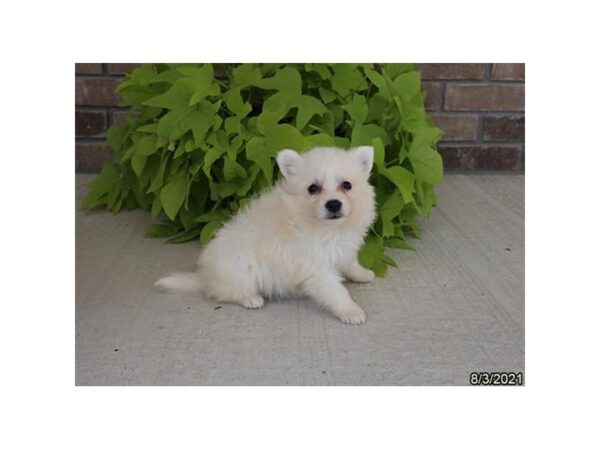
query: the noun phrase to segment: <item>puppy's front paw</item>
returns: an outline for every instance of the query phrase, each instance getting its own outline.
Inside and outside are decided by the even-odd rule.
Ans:
[[[357,266],[347,273],[347,278],[351,281],[359,283],[367,283],[371,282],[375,279],[375,275],[373,271],[364,268],[360,266]]]
[[[343,323],[348,324],[359,325],[365,323],[367,317],[365,312],[358,305],[354,304],[342,310],[337,312],[337,316]]]
[[[253,296],[248,298],[241,302],[241,305],[248,309],[259,309],[263,307],[264,303],[264,299],[262,296],[256,295],[258,296]]]

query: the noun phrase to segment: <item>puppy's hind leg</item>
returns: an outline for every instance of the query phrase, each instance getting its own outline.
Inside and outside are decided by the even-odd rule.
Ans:
[[[322,305],[328,309],[345,324],[362,324],[366,322],[366,314],[351,298],[347,290],[342,284],[338,276],[334,274],[315,274],[303,282],[302,286],[305,293],[311,297],[318,303]]]
[[[238,304],[242,306],[247,309],[259,309],[263,307],[264,303],[264,298],[259,294],[246,295],[246,296],[235,299],[236,298],[231,298],[227,299],[225,298],[216,300],[220,303],[231,303]]]
[[[209,276],[205,277],[209,295],[215,299],[219,303],[229,303],[238,304],[248,309],[259,309],[263,307],[265,301],[262,295],[258,291],[256,281],[252,276],[250,271],[244,272],[239,270],[235,270],[216,272],[211,267]]]

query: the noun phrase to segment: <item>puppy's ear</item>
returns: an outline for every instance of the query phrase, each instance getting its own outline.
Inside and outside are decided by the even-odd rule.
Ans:
[[[353,153],[358,160],[365,174],[368,176],[372,168],[374,156],[374,150],[372,146],[360,146],[352,150]]]
[[[277,163],[281,171],[285,178],[288,178],[298,173],[298,170],[302,160],[301,156],[294,150],[284,149],[279,152],[276,157]]]

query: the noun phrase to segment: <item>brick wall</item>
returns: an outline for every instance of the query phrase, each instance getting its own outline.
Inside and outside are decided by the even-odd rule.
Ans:
[[[75,113],[76,148],[75,157],[76,172],[99,172],[103,163],[111,159],[111,150],[104,145],[107,129],[112,125],[121,123],[128,113],[127,109],[118,106],[120,99],[114,91],[124,74],[133,69],[138,64],[119,64],[79,63],[75,66],[75,96],[76,100]]]
[[[446,169],[455,170],[483,170],[524,171],[524,131],[525,125],[524,102],[525,87],[524,76],[525,64],[415,64],[422,74],[424,88],[427,92],[426,106],[436,123],[445,133],[440,148]],[[110,160],[110,151],[103,143],[108,127],[122,122],[128,113],[127,109],[118,106],[119,98],[113,91],[125,73],[135,68],[136,64],[94,64],[76,64],[75,88],[76,96],[75,120],[76,128],[76,172],[98,172],[104,162]]]
[[[524,64],[417,64],[416,67],[421,71],[424,88],[427,92],[426,105],[436,123],[445,133],[440,146],[445,168],[463,170],[488,170],[523,171],[525,150],[524,146],[525,122],[524,103],[525,97]]]

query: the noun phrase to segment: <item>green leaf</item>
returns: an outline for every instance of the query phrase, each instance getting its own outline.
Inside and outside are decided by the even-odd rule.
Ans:
[[[90,182],[89,187],[91,192],[101,193],[105,193],[109,191],[112,187],[120,178],[119,173],[116,167],[110,164],[105,164],[100,173],[94,180]]]
[[[117,88],[117,92],[128,86],[134,85],[147,86],[156,78],[156,74],[152,65],[150,64],[143,64],[126,75],[125,82],[121,83]]]
[[[369,235],[365,240],[365,242],[358,254],[358,260],[361,265],[372,270],[378,278],[386,275],[388,265],[394,265],[395,263],[390,257],[384,254],[384,249],[382,240],[373,235]]]
[[[219,93],[218,85],[213,83],[213,68],[211,64],[205,64],[199,68],[186,66],[176,69],[186,77],[182,79],[182,82],[188,84],[192,90],[192,94],[188,104],[190,106],[194,105],[206,97],[216,95]]]
[[[145,101],[143,105],[152,106],[173,110],[187,109],[189,102],[194,91],[192,86],[180,78],[168,91],[160,95],[155,96]]]
[[[425,146],[415,146],[413,145],[410,150],[408,156],[416,176],[428,183],[434,185],[441,181],[443,177],[443,166],[441,156],[437,151]]]
[[[248,103],[243,101],[240,92],[240,88],[233,88],[225,94],[223,98],[228,109],[233,113],[237,115],[242,118],[248,115],[252,110],[252,106]]]
[[[404,73],[397,76],[394,80],[392,84],[395,90],[400,96],[403,100],[408,100],[412,98],[417,95],[420,95],[421,89],[421,82],[420,73],[415,71],[411,71],[413,72]]]
[[[263,106],[263,112],[257,117],[256,122],[258,131],[263,134],[268,133],[270,129],[276,126],[280,120],[284,118],[292,106],[294,98],[284,93],[276,93],[266,100]]]
[[[432,207],[434,206],[437,200],[435,194],[430,186],[426,188],[423,186],[423,193],[421,201],[421,209],[420,213],[425,217],[428,217]],[[425,182],[420,184],[425,185]]]
[[[148,192],[158,192],[162,188],[164,175],[166,168],[167,164],[170,159],[167,155],[161,161],[158,172],[152,181]]]
[[[385,150],[384,145],[381,139],[377,137],[372,139],[372,145],[374,149],[374,163],[379,172],[385,172]]]
[[[397,191],[394,191],[381,207],[379,209],[380,216],[382,221],[382,237],[384,238],[392,236],[395,234],[393,219],[399,215],[405,203],[402,199]]]
[[[153,79],[151,83],[165,83],[169,85],[173,85],[177,80],[181,79],[183,75],[177,70],[177,67],[174,67],[167,70],[165,70],[157,74]]]
[[[289,67],[285,67],[278,70],[273,77],[260,80],[254,82],[253,85],[266,90],[276,90],[292,96],[298,96],[302,94],[302,80],[300,74],[296,69]]]
[[[329,80],[333,77],[329,69],[327,64],[317,63],[314,64],[311,64],[311,66],[308,70],[314,71],[318,73],[322,80]]]
[[[411,172],[404,168],[400,166],[388,167],[384,175],[398,187],[405,203],[410,203],[413,199],[414,186],[415,176]]]
[[[188,115],[186,121],[183,126],[192,130],[195,145],[199,147],[203,145],[206,134],[210,128],[217,125],[218,121],[217,116],[209,112],[199,110]]]
[[[441,138],[443,133],[439,128],[432,126],[427,126],[416,129],[413,133],[413,139],[412,146],[419,147],[424,146],[428,147],[435,146]]]
[[[279,124],[270,128],[265,136],[265,146],[270,156],[274,157],[277,152],[283,149],[291,149],[299,151],[307,150],[310,146],[302,134],[294,127],[288,124]]]
[[[205,245],[211,240],[218,229],[222,226],[223,220],[219,218],[206,224],[202,229],[200,236],[201,245]]]
[[[366,85],[362,75],[357,69],[355,64],[333,64],[334,74],[331,83],[333,90],[343,97],[349,96],[348,94],[361,88]]]
[[[364,122],[367,116],[368,110],[367,103],[365,97],[361,95],[355,94],[351,102],[342,107],[346,110],[353,121],[355,126],[361,126]]]
[[[216,127],[221,119],[212,111],[214,105],[203,100],[199,103],[205,107],[198,110],[186,107],[186,109],[174,110],[165,115],[159,122],[157,132],[159,136],[171,141],[181,138],[186,133],[191,130],[193,134],[196,146],[200,147],[204,141],[204,137],[211,127]]]
[[[410,72],[413,70],[413,64],[401,63],[388,63],[384,65],[384,67],[386,72],[391,78],[395,78],[399,75],[403,73]]]
[[[311,118],[315,115],[321,116],[329,111],[322,102],[311,96],[303,95],[298,98],[294,105],[298,107],[298,112],[296,118],[296,126],[298,130],[302,130],[307,125]]]
[[[225,131],[230,135],[235,134],[241,134],[242,132],[241,121],[241,117],[237,116],[232,116],[234,117],[229,117],[225,119],[224,124]]]
[[[153,200],[151,208],[151,216],[153,220],[156,219],[162,210],[162,204],[160,200],[160,196],[156,195]]]
[[[229,156],[225,156],[224,161],[224,173],[226,181],[230,181],[236,178],[244,178],[247,176],[246,171],[241,165],[234,160],[232,160]]]
[[[178,158],[186,153],[186,145],[188,145],[188,142],[181,140],[178,146],[177,146],[173,156],[174,159]]]
[[[246,155],[249,160],[256,162],[263,172],[269,184],[272,182],[272,175],[273,169],[270,152],[267,150],[265,137],[254,137],[248,141],[246,145]]]
[[[156,123],[152,123],[150,124],[144,125],[137,128],[136,130],[137,132],[156,133],[157,129],[157,125]]]
[[[201,227],[196,227],[172,237],[165,242],[170,243],[182,243],[197,239],[201,233]]]
[[[251,166],[248,172],[248,175],[244,181],[240,184],[237,190],[237,195],[242,197],[247,195],[251,188],[260,170],[259,166]]]
[[[320,88],[318,90],[321,97],[322,102],[326,104],[330,103],[337,99],[337,95],[333,92],[332,91],[322,87],[318,87]]]
[[[136,154],[135,153],[131,159],[131,165],[133,169],[133,170],[138,177],[140,177],[146,163],[147,157],[143,155]]]
[[[398,268],[398,266],[394,259],[389,256],[385,254],[382,257],[382,261],[386,264],[393,267]]]
[[[380,127],[374,124],[365,124],[367,125],[356,126],[353,128],[352,135],[352,145],[355,146],[363,145],[367,145],[371,144],[373,139],[377,138],[381,140],[386,145],[390,142],[387,133]]]
[[[336,136],[335,138],[334,136],[334,141],[336,146],[341,148],[346,149],[350,148],[350,140],[346,138]]]
[[[399,248],[412,251],[415,251],[414,248],[409,245],[404,239],[396,238],[394,239],[389,239],[385,241],[385,246],[388,247],[395,248]]]
[[[388,100],[382,95],[380,93],[376,93],[369,99],[368,104],[368,113],[366,119],[367,122],[376,121],[381,125],[383,124],[384,120],[386,120],[387,113],[390,107]]]
[[[157,151],[156,145],[157,139],[155,135],[150,135],[142,137],[137,143],[135,151],[135,155],[144,156],[149,156]]]
[[[123,193],[122,189],[122,185],[119,181],[119,183],[114,184],[111,190],[108,194],[106,203],[107,205],[107,209],[115,213],[119,211],[122,204],[123,198],[121,194]]]
[[[408,223],[403,225],[404,228],[408,231],[415,237],[418,239],[421,239],[422,234],[421,230],[416,224],[412,223]]]
[[[373,265],[372,269],[376,276],[381,278],[385,277],[387,271],[388,265],[381,259],[379,260],[376,260]]]
[[[194,111],[186,107],[185,109],[178,109],[168,113],[160,119],[157,129],[157,135],[166,140],[170,141],[178,139],[189,130],[189,121],[183,122],[186,117]]]
[[[369,81],[379,88],[380,88],[386,85],[386,82],[384,78],[381,74],[379,70],[377,70],[372,67],[368,67],[364,69],[365,73],[366,76]]]
[[[312,147],[316,147],[320,146],[323,147],[327,147],[336,146],[336,142],[334,138],[328,134],[322,133],[316,133],[318,134],[311,135],[304,138],[310,145]]]
[[[212,166],[226,151],[226,149],[221,147],[211,147],[207,152],[204,159],[203,167],[203,171],[207,177],[211,178],[211,174],[210,176]]]
[[[211,212],[200,215],[194,221],[198,223],[207,223],[213,221],[220,220],[224,220],[225,216],[222,212]]]
[[[82,203],[82,207],[86,209],[90,209],[98,207],[105,203],[103,199],[106,195],[111,190],[113,185],[118,182],[120,178],[119,173],[115,166],[108,164],[103,166],[100,174],[89,184],[89,191]]]
[[[176,234],[179,230],[177,226],[172,223],[167,224],[154,224],[150,225],[145,234],[145,238],[162,238],[172,236]]]
[[[188,181],[186,176],[184,174],[180,174],[168,182],[160,191],[160,198],[165,212],[170,219],[174,220],[186,197]]]
[[[358,254],[358,261],[363,267],[370,268],[374,266],[375,262],[380,260],[383,254],[384,250],[383,244],[381,240],[377,237],[373,235],[369,235],[366,239]]]
[[[255,85],[261,78],[261,74],[260,69],[256,67],[252,64],[242,64],[234,69],[232,73],[234,83],[240,88],[244,88],[251,85]]]
[[[223,198],[228,197],[234,194],[238,190],[239,190],[243,183],[243,180],[237,178],[231,181],[222,181],[216,186],[218,194],[219,194],[219,198]]]
[[[119,126],[114,126],[108,129],[107,134],[106,145],[112,148],[117,152],[125,148],[128,140],[129,131],[131,127],[130,122],[126,121],[127,122]],[[131,120],[131,118],[128,119]]]

